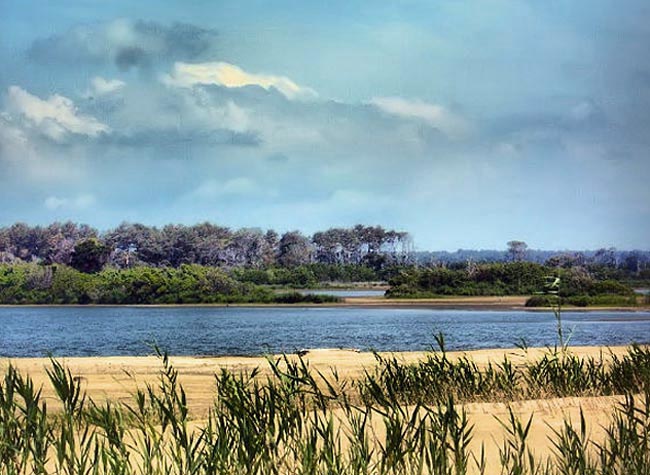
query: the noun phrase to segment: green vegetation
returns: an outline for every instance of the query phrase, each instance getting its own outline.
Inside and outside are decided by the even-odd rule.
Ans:
[[[296,293],[277,293],[270,289],[247,282],[237,281],[219,268],[194,265],[183,265],[177,268],[147,267],[143,266],[126,269],[107,268],[97,273],[85,273],[63,265],[45,266],[34,264],[0,265],[0,303],[7,304],[164,304],[217,303],[322,303],[339,301],[335,297],[319,295],[303,295]]]
[[[650,350],[633,344],[625,356],[620,358],[615,355],[583,358],[573,355],[564,347],[549,349],[540,358],[518,365],[506,356],[501,362],[481,368],[467,356],[450,359],[442,346],[442,350],[429,354],[425,360],[412,364],[403,364],[396,358],[376,355],[378,366],[375,373],[362,382],[361,393],[366,404],[373,404],[388,398],[397,400],[404,404],[443,404],[451,395],[456,401],[467,402],[509,401],[576,396],[600,396],[641,392],[650,384]]]
[[[486,472],[485,447],[476,452],[469,448],[474,429],[459,402],[474,400],[511,400],[528,396],[625,394],[625,400],[614,410],[603,441],[591,442],[582,416],[578,427],[567,420],[552,438],[554,454],[544,458],[534,453],[527,440],[532,419],[520,420],[512,410],[502,423],[506,437],[498,447],[502,473],[528,475],[601,474],[644,474],[650,472],[650,352],[635,346],[610,366],[591,360],[584,362],[561,351],[518,369],[507,361],[483,371],[464,358],[454,363],[442,352],[417,365],[403,365],[395,360],[381,360],[377,374],[368,374],[355,385],[312,371],[303,359],[269,359],[270,375],[234,373],[224,369],[216,375],[215,403],[203,422],[191,423],[185,390],[167,356],[161,355],[162,367],[158,384],[139,389],[131,402],[95,403],[82,392],[81,381],[55,360],[47,372],[62,409],[55,415],[32,381],[9,366],[0,385],[0,475],[44,474],[87,475],[276,474],[325,474],[376,475],[431,473],[449,475]],[[354,394],[361,388],[362,401]]]
[[[563,303],[579,306],[598,305],[633,305],[631,285],[641,288],[650,286],[650,252],[601,249],[594,251],[556,253],[529,249],[525,242],[514,240],[507,243],[507,251],[477,251],[459,250],[454,253],[415,253],[408,233],[371,226],[358,225],[348,228],[333,228],[306,236],[295,230],[280,235],[273,230],[247,229],[235,230],[209,223],[157,227],[127,223],[101,233],[88,225],[56,222],[46,226],[29,226],[20,222],[0,229],[0,265],[13,265],[15,270],[0,269],[0,277],[9,287],[0,282],[0,303],[160,303],[274,302],[273,289],[313,288],[346,283],[390,282],[389,298],[428,298],[444,296],[532,295],[539,290],[546,275],[561,276]],[[528,306],[545,305],[546,299],[532,298]],[[90,275],[76,275],[71,269]],[[286,302],[298,297],[282,297]]]
[[[542,289],[546,278],[551,275],[560,277],[562,284],[558,293],[563,303],[579,306],[596,305],[636,305],[636,300],[633,289],[623,283],[612,280],[599,280],[583,268],[555,268],[528,262],[512,262],[475,265],[470,265],[460,268],[449,268],[441,267],[404,269],[389,280],[390,288],[386,296],[393,298],[431,298],[452,295],[472,296],[507,295],[532,295]],[[553,296],[541,295],[530,297],[526,306],[550,306],[557,298]]]
[[[637,302],[633,290],[622,283],[610,280],[598,280],[578,269],[553,269],[538,264],[523,262],[484,264],[461,269],[401,267],[388,267],[380,271],[361,265],[327,264],[307,264],[289,268],[273,267],[264,269],[244,268],[224,269],[187,263],[177,267],[162,267],[140,266],[125,268],[105,267],[95,272],[81,271],[69,266],[32,263],[0,264],[0,304],[120,304],[261,303],[321,303],[338,301],[330,296],[303,295],[293,292],[279,294],[283,289],[319,287],[339,282],[372,282],[389,276],[390,288],[386,296],[393,298],[426,298],[457,295],[530,295],[542,288],[545,278],[551,274],[560,275],[562,282],[559,295],[562,303],[577,306],[599,305],[604,306],[633,306]],[[526,302],[529,307],[548,306],[554,303],[555,296],[535,295]],[[102,256],[97,243],[90,239],[82,244],[91,256]]]
[[[605,307],[624,307],[637,305],[637,297],[634,295],[625,295],[606,294],[590,296],[583,295],[564,297],[559,298],[560,305],[568,305],[578,307],[598,306]],[[525,307],[551,307],[558,303],[558,297],[545,295],[535,295],[526,300]]]
[[[110,247],[104,244],[98,238],[89,238],[87,239],[78,241],[75,246],[71,255],[70,266],[82,272],[89,273],[99,272],[107,262],[111,251]]]
[[[553,271],[540,265],[526,262],[516,262],[514,263],[502,263],[475,265],[459,269],[454,269],[442,267],[408,269],[398,274],[389,281],[391,287],[386,296],[396,298],[417,296],[464,295],[468,296],[483,295],[520,295],[531,294],[540,289],[544,281],[545,276]]]
[[[346,283],[357,282],[371,282],[383,280],[385,272],[380,272],[365,265],[312,263],[298,266],[292,268],[274,267],[259,269],[241,267],[233,269],[230,274],[235,279],[241,282],[247,282],[260,285],[285,286],[296,288],[310,288],[321,286],[326,283],[342,282]]]

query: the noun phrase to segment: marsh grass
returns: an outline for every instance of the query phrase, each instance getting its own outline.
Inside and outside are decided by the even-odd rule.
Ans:
[[[451,395],[459,402],[506,401],[574,396],[598,396],[642,392],[650,383],[650,349],[633,344],[623,357],[601,354],[597,357],[581,357],[573,354],[566,348],[550,348],[539,358],[517,362],[506,356],[500,362],[490,362],[481,368],[467,356],[450,358],[442,345],[439,352],[431,353],[422,361],[412,364],[404,364],[396,357],[376,354],[377,367],[359,383],[361,396],[368,404],[379,402],[386,397],[398,400],[405,404],[429,404],[443,401]]]
[[[461,403],[472,401],[500,401],[551,396],[625,394],[625,398],[616,409],[601,441],[591,442],[583,416],[576,425],[567,420],[552,436],[553,455],[543,458],[536,455],[528,443],[533,418],[522,420],[511,410],[502,421],[505,437],[497,447],[502,474],[650,474],[650,350],[633,345],[624,357],[581,359],[571,355],[565,347],[549,349],[541,359],[517,365],[508,360],[481,368],[464,356],[453,361],[444,349],[444,339],[438,337],[439,350],[420,363],[408,365],[378,355],[378,369],[353,382],[341,380],[336,372],[326,375],[310,368],[307,360],[285,356],[268,360],[270,373],[235,373],[224,370],[215,375],[215,402],[204,421],[191,421],[186,393],[168,356],[160,351],[161,370],[158,383],[136,391],[130,403],[96,403],[82,392],[80,381],[54,359],[47,373],[61,408],[52,415],[40,391],[31,380],[9,365],[0,384],[0,475],[37,474],[87,475],[238,474],[359,474],[446,474],[487,473],[485,450],[471,451],[474,429]]]
[[[397,400],[404,404],[428,404],[440,402],[451,396],[460,402],[493,401],[508,401],[573,396],[602,396],[647,391],[650,386],[650,348],[633,344],[624,357],[618,357],[612,353],[605,357],[602,351],[598,357],[579,357],[570,351],[569,344],[572,334],[565,331],[562,319],[561,299],[554,295],[546,295],[554,301],[552,309],[556,322],[556,341],[554,347],[547,347],[541,358],[526,358],[524,362],[518,364],[506,355],[500,362],[489,362],[482,368],[466,355],[449,358],[446,349],[444,335],[440,333],[434,336],[437,347],[422,361],[412,364],[404,364],[394,356],[385,356],[375,353],[377,367],[373,373],[366,372],[365,378],[358,384],[361,397],[368,405],[387,397]],[[518,347],[526,354],[528,350],[526,341],[522,340]]]

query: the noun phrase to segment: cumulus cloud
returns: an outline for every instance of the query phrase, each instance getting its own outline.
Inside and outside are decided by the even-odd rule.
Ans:
[[[71,153],[59,154],[54,143],[49,140],[43,140],[41,133],[26,127],[21,123],[17,123],[6,113],[0,113],[0,189],[19,183],[25,184],[27,182],[37,183],[39,187],[52,182],[66,183],[80,179],[83,168],[78,162],[72,165],[79,157]]]
[[[36,61],[48,64],[55,62],[70,64],[81,62],[105,63],[111,62],[124,71],[134,67],[147,67],[156,61],[172,61],[176,59],[191,59],[199,57],[212,49],[216,41],[217,34],[214,30],[183,23],[175,23],[168,26],[156,22],[127,19],[118,19],[102,23],[76,26],[64,33],[35,40],[28,51],[28,56]]]
[[[223,62],[190,63],[176,62],[172,74],[163,76],[163,80],[166,84],[181,87],[191,87],[195,85],[217,85],[229,88],[238,88],[246,86],[258,86],[268,90],[272,88],[276,89],[289,99],[301,99],[317,97],[317,93],[312,89],[299,85],[287,77],[265,74],[250,73],[235,65]]]
[[[79,113],[73,101],[63,96],[56,94],[46,99],[42,99],[17,86],[10,86],[6,96],[6,104],[8,112],[12,115],[16,115],[30,126],[38,130],[47,137],[60,143],[70,134],[94,137],[110,131],[109,127],[93,117]]]
[[[97,76],[91,79],[91,87],[87,91],[85,95],[86,97],[103,96],[113,93],[123,88],[126,84],[124,81],[117,79],[107,79]]]
[[[134,80],[125,86],[116,97],[99,97],[94,101],[89,101],[86,105],[106,116],[112,128],[112,133],[103,135],[99,141],[105,145],[154,148],[158,158],[172,157],[182,153],[185,157],[197,147],[220,147],[224,146],[245,147],[256,147],[262,143],[262,138],[256,129],[252,127],[248,108],[241,107],[233,99],[223,95],[201,89],[174,88],[170,89],[157,81],[143,84]]]
[[[425,102],[420,100],[409,100],[399,97],[378,97],[372,99],[371,103],[386,113],[405,118],[416,119],[421,120],[440,130],[448,136],[452,138],[460,138],[467,134],[469,130],[469,125],[465,119],[442,106]]]
[[[86,209],[94,205],[96,201],[95,197],[91,194],[81,194],[73,197],[65,197],[49,196],[44,201],[44,206],[49,210],[55,211],[58,210],[74,210],[76,211]]]

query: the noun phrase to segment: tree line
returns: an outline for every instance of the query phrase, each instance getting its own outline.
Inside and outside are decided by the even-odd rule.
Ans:
[[[464,266],[443,267],[443,266],[406,268],[389,279],[390,288],[386,295],[395,298],[431,298],[456,295],[473,296],[532,295],[527,306],[546,306],[559,301],[576,306],[599,305],[635,305],[637,301],[634,291],[629,285],[612,279],[606,274],[591,272],[586,267],[561,267],[520,261],[516,262],[477,264],[469,262]],[[547,279],[559,277],[559,285],[557,295],[542,295]]]
[[[637,274],[650,269],[650,250],[619,250],[613,247],[590,250],[566,250],[562,251],[533,249],[509,246],[507,250],[489,250],[459,249],[453,252],[445,251],[415,251],[412,260],[420,266],[431,266],[444,265],[452,267],[457,266],[463,266],[469,261],[480,263],[491,263],[515,261],[519,260],[567,268],[580,266],[584,267],[618,269],[623,273]]]
[[[248,268],[293,267],[315,263],[339,265],[363,265],[377,270],[389,265],[408,263],[412,251],[411,237],[405,232],[385,229],[380,226],[357,225],[350,228],[333,228],[307,236],[296,230],[280,235],[277,231],[246,228],[236,230],[206,222],[190,226],[169,224],[160,228],[136,223],[125,223],[101,233],[96,229],[84,224],[55,222],[47,226],[32,226],[22,223],[0,228],[0,263],[33,262],[67,265],[83,272],[97,272],[107,266],[124,269],[141,265],[177,268],[185,264],[230,268],[244,267]]]

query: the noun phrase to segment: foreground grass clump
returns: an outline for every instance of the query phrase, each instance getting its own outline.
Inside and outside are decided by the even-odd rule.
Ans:
[[[521,367],[505,363],[482,370],[466,359],[451,361],[444,351],[419,365],[403,365],[395,360],[381,360],[377,373],[368,373],[359,381],[343,381],[334,371],[330,377],[311,370],[304,359],[284,357],[269,361],[270,371],[266,377],[255,371],[247,375],[223,370],[215,376],[215,403],[203,421],[192,421],[186,394],[168,357],[162,353],[159,383],[136,391],[132,403],[96,403],[83,393],[80,381],[55,360],[47,373],[59,403],[53,414],[33,382],[9,366],[0,385],[0,474],[112,474],[405,474],[447,474],[486,473],[486,448],[470,449],[474,428],[460,402],[470,400],[499,400],[504,394],[511,399],[532,395],[523,388],[529,384],[555,388],[544,394],[626,394],[598,445],[590,440],[583,419],[578,427],[568,422],[553,435],[554,455],[543,458],[536,456],[529,445],[530,420],[521,420],[512,412],[502,422],[506,438],[496,446],[503,474],[644,474],[650,471],[650,351],[633,346],[625,356],[605,364],[579,364],[564,349],[550,350],[540,362]]]
[[[445,350],[444,339],[441,335],[436,337],[441,351],[430,353],[425,360],[412,364],[404,364],[395,357],[387,357],[375,354],[378,364],[377,369],[360,383],[361,396],[369,404],[387,397],[400,401],[405,404],[434,404],[444,401],[450,396],[461,402],[517,400],[575,396],[599,396],[642,392],[650,380],[650,348],[632,345],[624,357],[601,355],[597,358],[576,356],[565,347],[550,348],[538,358],[525,359],[521,364],[506,356],[499,362],[490,362],[484,367],[479,367],[468,355],[451,359]]]

